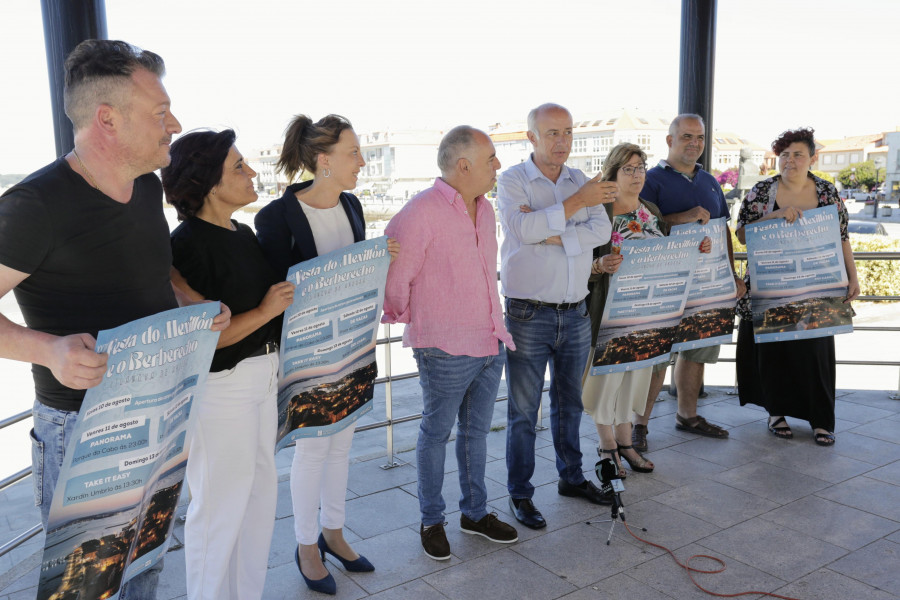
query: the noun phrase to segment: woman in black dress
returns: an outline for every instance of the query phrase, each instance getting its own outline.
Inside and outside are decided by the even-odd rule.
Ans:
[[[741,317],[737,350],[737,374],[741,405],[752,403],[766,408],[769,414],[768,428],[777,437],[786,439],[794,436],[784,416],[807,420],[813,428],[815,443],[825,446],[834,445],[835,370],[834,336],[757,344],[753,340],[749,275],[746,279],[748,293],[739,300],[737,311]],[[810,169],[817,159],[813,129],[784,131],[771,145],[778,158],[780,174],[762,181],[755,185],[742,204],[738,218],[736,236],[745,244],[744,224],[773,219],[785,219],[789,224],[802,217],[803,211],[833,204],[837,204],[840,222],[841,246],[849,284],[845,303],[859,296],[859,285],[847,228],[848,213],[834,185],[811,174]]]

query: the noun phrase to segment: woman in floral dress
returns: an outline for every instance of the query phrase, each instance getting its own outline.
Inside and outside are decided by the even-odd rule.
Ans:
[[[622,143],[613,148],[603,165],[601,181],[616,181],[618,186],[615,203],[605,205],[612,224],[611,242],[595,249],[591,275],[589,282],[590,294],[588,300],[592,323],[592,348],[595,344],[608,292],[610,276],[617,271],[623,259],[619,252],[623,239],[642,239],[666,236],[669,229],[656,206],[639,198],[645,180],[647,155],[636,144]],[[632,412],[643,413],[647,397],[653,367],[596,376],[587,375],[593,360],[593,349],[585,373],[582,397],[584,408],[593,418],[600,438],[598,452],[602,458],[613,458],[618,468],[620,477],[626,476],[619,457],[626,459],[633,471],[650,472],[655,466],[631,446],[632,432]],[[705,252],[709,251],[710,241],[705,240]]]
[[[786,420],[786,416],[807,420],[813,429],[815,443],[824,446],[834,445],[835,414],[834,410],[836,379],[834,336],[756,344],[753,336],[749,273],[746,279],[748,293],[739,300],[737,308],[740,319],[736,358],[740,405],[751,403],[765,407],[769,414],[768,429],[775,436],[784,439],[792,438],[793,434]],[[745,224],[779,218],[791,223],[804,216],[802,211],[837,204],[840,226],[841,247],[849,284],[845,303],[859,295],[859,284],[848,232],[848,213],[835,187],[830,183],[811,174],[810,170],[817,159],[813,129],[800,129],[784,132],[771,145],[778,158],[781,173],[756,184],[743,202],[738,217],[736,235],[745,244]]]

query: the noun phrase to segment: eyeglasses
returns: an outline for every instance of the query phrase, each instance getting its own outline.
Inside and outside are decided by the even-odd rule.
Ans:
[[[638,175],[638,176],[642,175],[646,173],[646,165],[642,166],[625,166],[620,169],[623,173],[627,175],[632,176]]]

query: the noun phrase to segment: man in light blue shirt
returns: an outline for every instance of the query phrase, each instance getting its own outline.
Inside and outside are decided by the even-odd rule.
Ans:
[[[507,447],[508,487],[512,512],[521,523],[536,530],[547,524],[531,500],[535,488],[530,482],[535,466],[534,448],[537,413],[540,405],[545,371],[550,364],[550,419],[559,476],[558,491],[563,496],[581,497],[598,505],[611,502],[582,473],[582,456],[579,445],[579,430],[582,412],[581,381],[590,348],[590,318],[584,302],[594,249],[610,240],[611,225],[602,204],[615,201],[616,182],[602,182],[565,166],[572,144],[573,121],[570,112],[557,104],[544,104],[529,112],[527,137],[535,149],[529,160],[506,170],[498,181],[499,212],[505,238],[501,248],[501,289],[506,298],[506,324],[517,350],[507,348],[508,412]]]

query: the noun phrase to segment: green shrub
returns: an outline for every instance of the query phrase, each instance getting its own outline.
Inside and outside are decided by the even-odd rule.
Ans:
[[[894,260],[856,260],[856,264],[862,296],[900,296],[900,261]],[[851,234],[851,246],[855,252],[895,252],[900,251],[900,240],[893,239],[887,236]]]

